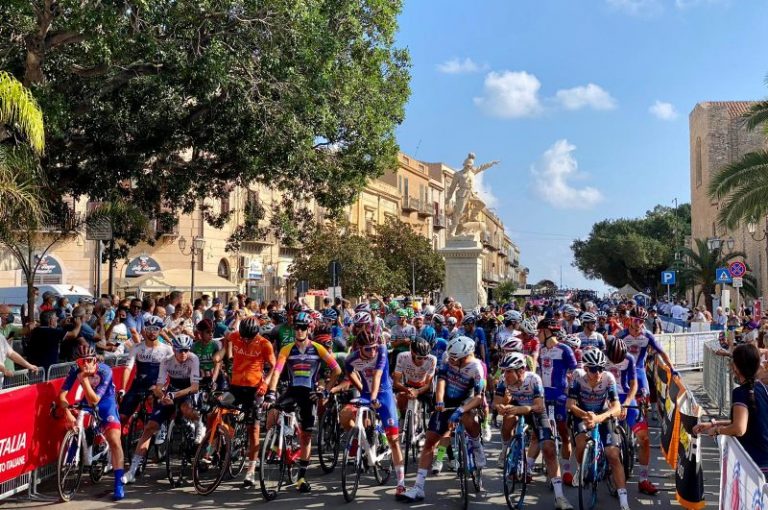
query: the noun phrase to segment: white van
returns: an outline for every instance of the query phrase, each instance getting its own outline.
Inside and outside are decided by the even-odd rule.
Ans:
[[[57,284],[51,285],[37,285],[39,293],[36,304],[40,305],[42,302],[42,297],[45,292],[52,292],[58,296],[67,297],[72,306],[76,305],[82,297],[93,301],[93,295],[86,289],[77,285]],[[19,287],[10,287],[0,288],[0,304],[8,304],[13,308],[20,307],[27,302],[27,286],[21,286]]]

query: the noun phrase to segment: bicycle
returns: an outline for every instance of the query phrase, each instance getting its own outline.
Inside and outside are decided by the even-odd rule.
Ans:
[[[555,444],[555,458],[560,460],[562,445],[562,439],[559,435],[559,431],[557,425],[555,417],[555,407],[558,401],[554,400],[546,400],[545,404],[550,427],[553,435],[553,440]],[[546,473],[546,465],[542,455],[542,460],[533,469],[538,473]],[[551,481],[548,481],[549,484],[551,488]]]
[[[57,485],[60,501],[65,502],[70,501],[80,486],[85,465],[84,462],[87,448],[93,447],[89,474],[92,482],[98,483],[110,467],[111,452],[105,437],[100,428],[100,421],[97,415],[91,407],[83,403],[68,406],[70,410],[77,413],[75,428],[67,431],[60,447],[57,462]],[[54,402],[51,411],[52,417],[59,418],[56,413],[57,407]]]
[[[417,398],[415,399],[409,399],[403,422],[402,447],[404,459],[404,469],[406,474],[408,470],[409,460],[414,460],[418,461],[420,449],[426,436],[426,425],[427,423],[425,405]]]
[[[504,456],[505,460],[503,468],[503,482],[504,494],[509,510],[522,509],[527,487],[529,474],[526,453],[528,446],[528,438],[527,436],[528,428],[525,421],[525,416],[521,415],[517,417],[517,424],[513,435],[509,443],[507,444]],[[514,501],[514,496],[518,483],[520,486],[520,492],[516,504]]]
[[[260,456],[259,482],[262,495],[266,501],[274,500],[285,482],[293,484],[298,480],[298,463],[300,455],[299,430],[297,418],[295,413],[297,405],[293,400],[282,404],[274,404],[273,408],[279,411],[276,424],[267,431],[265,438],[261,443]]]
[[[320,466],[324,473],[329,473],[333,471],[338,462],[338,458],[340,453],[340,441],[343,431],[339,420],[340,400],[338,394],[331,394],[327,400],[318,431],[318,453]]]
[[[125,425],[121,428],[123,449],[126,460],[132,458],[139,441],[143,434],[146,425],[150,418],[153,409],[155,398],[151,392],[147,390],[142,397],[139,406],[128,419]],[[150,452],[154,449],[155,455],[158,461],[166,458],[166,449],[165,442],[157,443],[155,434],[151,439],[147,454],[143,457],[142,462],[137,472],[137,477],[145,471]],[[167,429],[162,431],[163,424],[158,434],[165,434],[167,439]]]
[[[343,440],[344,448],[344,453],[342,461],[342,488],[344,497],[347,502],[354,501],[362,473],[372,467],[378,485],[383,485],[389,478],[392,470],[391,459],[392,454],[377,414],[371,409],[369,399],[352,399],[349,403],[358,408],[354,427],[347,432]]]
[[[233,449],[233,442],[236,432],[234,424],[245,420],[245,414],[240,407],[231,405],[230,393],[225,393],[215,398],[211,399],[206,403],[212,407],[208,417],[207,434],[198,447],[192,465],[193,483],[196,491],[202,495],[207,495],[215,491],[225,476],[229,475]]]
[[[196,446],[194,440],[195,439],[194,426],[177,411],[174,417],[168,425],[167,442],[165,461],[166,467],[166,474],[172,488],[182,487],[186,479],[187,472],[191,470],[195,454]]]
[[[634,468],[637,452],[637,438],[632,428],[627,425],[626,419],[620,421],[616,427],[616,431],[619,435],[621,439],[621,451],[625,475],[625,479],[629,481]],[[628,409],[638,409],[640,412],[640,419],[644,418],[644,407],[640,405],[624,405],[623,408]]]
[[[597,424],[589,433],[589,438],[586,443],[579,471],[579,510],[594,509],[597,502],[597,489],[600,481],[605,481],[608,487],[609,492],[612,496],[616,496],[618,491],[614,484],[611,474],[610,467],[606,457],[603,443],[600,437],[599,428]],[[588,505],[584,503],[587,501]]]
[[[483,490],[482,479],[482,470],[476,467],[474,452],[471,441],[467,441],[467,435],[463,422],[460,421],[454,428],[451,441],[454,455],[456,455],[457,467],[456,471],[459,479],[463,509],[467,510],[469,502],[469,489],[467,477],[467,472],[471,476],[475,492],[480,492]],[[458,408],[446,408],[445,411],[454,411]]]

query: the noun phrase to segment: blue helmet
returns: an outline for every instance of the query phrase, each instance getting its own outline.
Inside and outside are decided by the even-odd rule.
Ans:
[[[426,340],[432,345],[435,343],[437,334],[435,329],[431,326],[425,326],[420,333],[420,336]]]
[[[294,319],[294,326],[298,326],[301,325],[305,326],[309,326],[312,320],[310,314],[306,312],[299,312]]]
[[[146,329],[158,331],[164,327],[164,322],[162,318],[153,315],[148,318],[145,322],[143,329]]]
[[[173,337],[172,345],[174,350],[191,350],[193,343],[193,339],[185,334],[180,334]]]
[[[332,308],[327,308],[322,311],[322,316],[324,320],[331,322],[336,322],[338,319],[338,313]]]

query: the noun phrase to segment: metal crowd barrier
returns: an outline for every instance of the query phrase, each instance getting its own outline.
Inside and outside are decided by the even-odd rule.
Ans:
[[[690,332],[666,334],[661,334],[656,336],[656,340],[668,355],[677,370],[700,370],[704,365],[704,347],[705,343],[713,340],[717,341],[719,332],[715,331],[708,331],[704,332]]]
[[[13,376],[7,377],[4,378],[3,383],[2,390],[6,390],[37,383],[45,381],[45,371],[41,369],[35,372],[30,373],[28,369],[22,369],[24,370],[15,371]]]
[[[716,354],[716,352],[722,350],[718,340],[706,342],[704,346],[704,370],[703,374],[704,388],[706,393],[713,405],[717,407],[719,415],[723,416],[730,408],[731,393],[733,389],[733,380],[729,362],[730,358]]]

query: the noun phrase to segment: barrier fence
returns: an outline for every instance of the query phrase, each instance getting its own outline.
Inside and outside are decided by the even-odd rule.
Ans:
[[[698,370],[704,368],[704,346],[706,342],[713,340],[717,341],[718,335],[718,331],[709,331],[705,332],[684,332],[678,333],[657,335],[656,340],[668,355],[676,369],[681,370]]]
[[[703,379],[705,391],[713,406],[718,407],[718,413],[721,417],[728,413],[730,406],[731,393],[733,389],[733,380],[729,364],[730,358],[716,353],[723,351],[718,340],[714,339],[706,342],[704,346],[704,366]]]
[[[751,510],[768,508],[768,486],[764,475],[739,442],[733,437],[720,435],[717,439],[721,460],[721,473],[719,497],[719,508],[723,510]]]

